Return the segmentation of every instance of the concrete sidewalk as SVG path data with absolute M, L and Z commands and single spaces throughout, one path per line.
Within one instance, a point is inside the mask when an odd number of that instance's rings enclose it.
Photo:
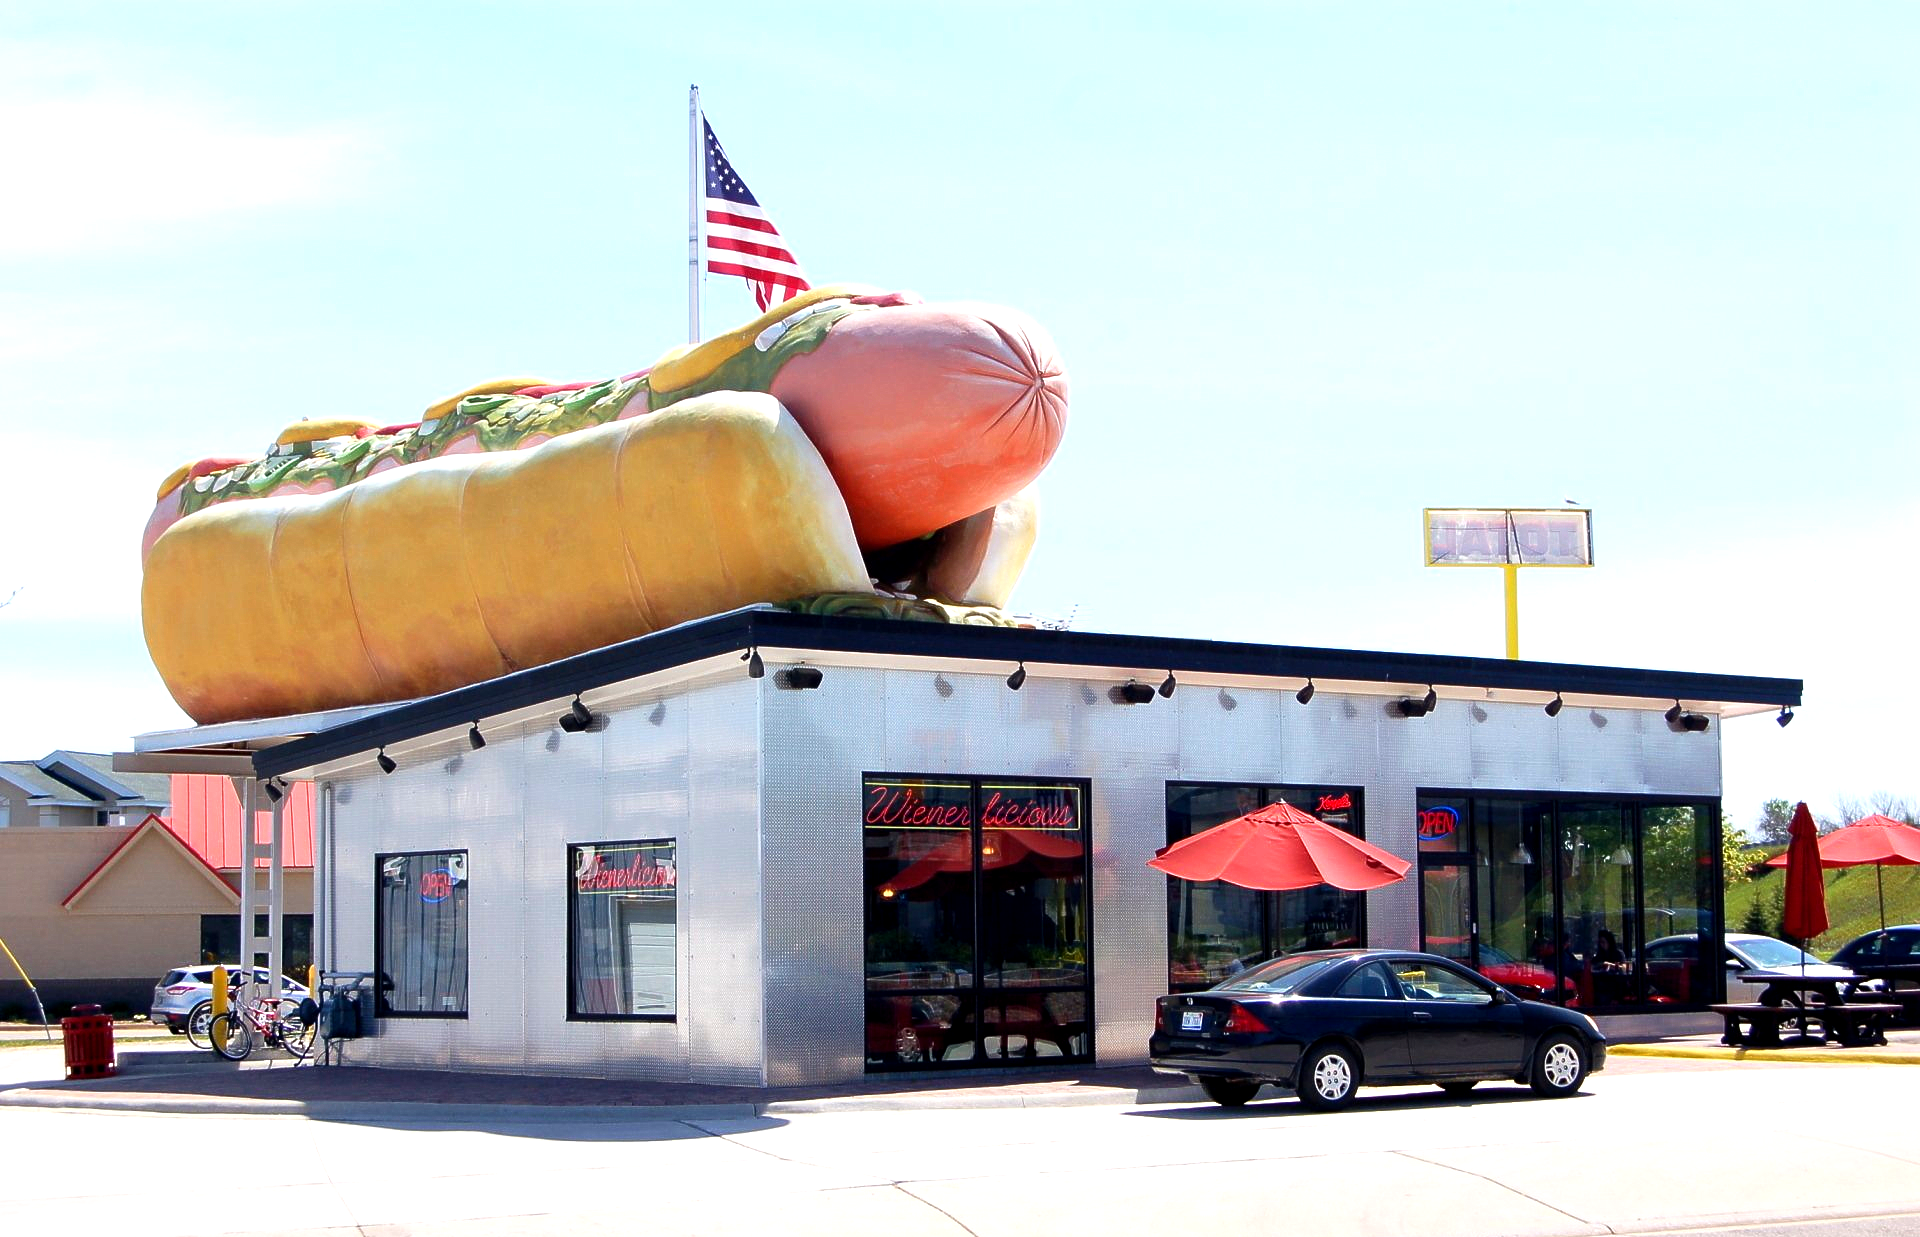
M 944 1075 L 883 1075 L 811 1087 L 767 1088 L 518 1074 L 316 1066 L 274 1054 L 236 1065 L 172 1039 L 130 1043 L 119 1052 L 121 1072 L 113 1078 L 65 1082 L 60 1045 L 0 1052 L 0 1106 L 157 1113 L 295 1115 L 324 1120 L 472 1122 L 501 1119 L 580 1121 L 741 1117 L 812 1112 L 1139 1105 L 1190 1102 L 1200 1098 L 1197 1088 L 1183 1078 L 1155 1074 L 1143 1066 L 986 1070 Z M 1767 1050 L 1727 1048 L 1714 1036 L 1698 1035 L 1610 1045 L 1609 1073 L 1795 1064 L 1920 1065 L 1920 1029 L 1895 1029 L 1885 1047 L 1843 1048 L 1834 1045 Z

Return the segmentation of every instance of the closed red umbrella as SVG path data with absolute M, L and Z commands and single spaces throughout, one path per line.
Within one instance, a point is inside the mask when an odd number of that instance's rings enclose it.
M 1829 923 L 1825 902 L 1824 882 L 1817 829 L 1807 805 L 1803 802 L 1796 806 L 1789 830 L 1789 845 L 1786 855 L 1786 885 L 1782 930 L 1803 945 L 1827 930 Z
M 1920 866 L 1920 830 L 1878 813 L 1854 822 L 1819 839 L 1818 846 L 1821 866 L 1828 868 L 1858 866 L 1870 863 L 1876 865 L 1876 883 L 1879 896 L 1881 926 L 1885 927 L 1884 894 L 1881 865 Z M 1787 865 L 1787 852 L 1767 861 L 1767 866 L 1781 867 Z
M 1356 891 L 1381 887 L 1403 878 L 1412 864 L 1283 802 L 1269 805 L 1161 849 L 1148 865 L 1175 876 L 1194 881 L 1220 880 L 1256 890 L 1286 890 L 1325 884 Z

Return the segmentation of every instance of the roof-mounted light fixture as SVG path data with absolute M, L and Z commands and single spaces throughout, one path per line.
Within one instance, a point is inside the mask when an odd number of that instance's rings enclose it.
M 471 724 L 467 737 L 467 740 L 471 749 L 478 750 L 486 746 L 486 739 L 480 732 L 477 720 Z
M 1125 703 L 1132 705 L 1146 704 L 1152 702 L 1156 690 L 1149 685 L 1130 680 L 1116 689 L 1119 698 Z
M 1564 702 L 1562 695 L 1557 690 L 1554 698 L 1545 704 L 1544 711 L 1548 717 L 1555 717 L 1561 712 Z
M 1783 705 L 1779 714 L 1776 719 L 1778 725 L 1783 728 L 1789 725 L 1793 720 L 1795 715 L 1789 707 Z
M 568 711 L 559 720 L 560 729 L 572 733 L 577 733 L 587 730 L 596 719 L 594 714 L 583 702 L 577 693 Z
M 1304 686 L 1295 693 L 1296 700 L 1303 705 L 1308 704 L 1315 695 L 1316 689 L 1313 679 L 1309 676 Z
M 1006 679 L 1007 687 L 1011 690 L 1017 691 L 1021 689 L 1027 678 L 1027 671 L 1022 660 L 1018 664 L 1016 669 Z
M 748 677 L 754 679 L 762 678 L 765 673 L 764 663 L 756 647 L 751 647 L 747 653 L 743 654 L 741 659 L 747 663 Z
M 824 677 L 822 670 L 811 666 L 800 665 L 791 667 L 776 676 L 776 685 L 791 690 L 811 690 L 820 687 Z
M 385 753 L 383 745 L 378 751 L 376 757 L 376 763 L 384 774 L 391 774 L 397 769 L 397 763 Z
M 1159 695 L 1163 698 L 1170 698 L 1174 695 L 1177 685 L 1174 673 L 1170 670 L 1157 690 Z
M 1430 685 L 1428 692 L 1421 698 L 1403 698 L 1396 702 L 1396 707 L 1402 716 L 1410 718 L 1425 716 L 1431 712 L 1437 703 L 1437 691 Z
M 1681 701 L 1677 697 L 1674 703 L 1664 714 L 1665 719 L 1670 726 L 1679 724 L 1681 716 L 1684 711 Z

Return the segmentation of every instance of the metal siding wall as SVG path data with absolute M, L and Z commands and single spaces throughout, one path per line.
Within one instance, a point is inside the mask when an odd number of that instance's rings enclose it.
M 337 902 L 341 968 L 372 967 L 372 853 L 466 846 L 474 882 L 470 1020 L 385 1020 L 380 1037 L 350 1045 L 347 1060 L 377 1064 L 527 1069 L 777 1086 L 858 1078 L 864 1069 L 864 982 L 860 774 L 871 771 L 1078 778 L 1090 781 L 1096 1057 L 1104 1065 L 1142 1060 L 1155 998 L 1165 990 L 1166 880 L 1144 863 L 1165 841 L 1165 783 L 1177 780 L 1354 785 L 1363 789 L 1368 840 L 1405 857 L 1416 854 L 1415 803 L 1420 788 L 1718 796 L 1719 721 L 1708 734 L 1673 734 L 1656 712 L 1568 708 L 1548 720 L 1537 703 L 1443 700 L 1427 718 L 1400 718 L 1385 699 L 1320 692 L 1304 707 L 1282 689 L 1180 687 L 1173 700 L 1126 707 L 1108 696 L 1117 681 L 1030 678 L 1021 692 L 1008 691 L 1002 675 L 828 666 L 819 690 L 781 690 L 774 661 L 766 679 L 712 682 L 612 708 L 605 733 L 567 735 L 549 727 L 493 735 L 480 753 L 455 738 L 431 754 L 408 753 L 391 778 L 372 772 L 339 779 Z M 679 841 L 679 1022 L 667 1024 L 565 1022 L 565 844 L 660 837 Z M 1367 895 L 1369 944 L 1399 947 L 1418 943 L 1418 881 L 1411 879 Z
M 337 780 L 339 970 L 373 968 L 372 855 L 379 852 L 444 848 L 469 850 L 470 898 L 469 1018 L 462 1020 L 383 1019 L 377 1037 L 346 1043 L 344 1059 L 355 1064 L 543 1072 L 755 1084 L 763 1077 L 760 1009 L 750 998 L 761 973 L 758 915 L 757 720 L 752 686 L 728 683 L 608 709 L 603 729 L 568 735 L 550 723 L 489 732 L 486 748 L 469 752 L 463 736 L 428 751 L 406 753 L 396 774 L 360 773 Z M 572 1022 L 567 1019 L 567 846 L 572 843 L 674 837 L 682 874 L 677 923 L 679 1018 L 676 1022 Z
M 768 681 L 742 678 L 699 690 L 688 701 L 688 817 L 682 863 L 683 984 L 682 1019 L 689 1032 L 689 1075 L 694 1081 L 754 1085 L 766 1082 L 766 1035 L 763 1003 L 757 998 L 764 973 L 761 789 L 762 702 Z

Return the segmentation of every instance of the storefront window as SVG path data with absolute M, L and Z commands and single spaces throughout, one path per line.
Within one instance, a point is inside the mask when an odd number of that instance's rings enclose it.
M 467 851 L 444 851 L 376 856 L 375 963 L 379 976 L 379 1009 L 382 1014 L 402 1016 L 466 1017 L 468 989 L 468 900 Z
M 675 840 L 592 843 L 568 847 L 570 881 L 569 1018 L 671 1020 L 677 1012 L 677 872 Z
M 1714 925 L 1717 810 L 1712 804 L 1675 805 L 1632 800 L 1485 798 L 1426 793 L 1418 799 L 1423 948 L 1460 960 L 1525 996 L 1592 1009 L 1625 1009 L 1676 1003 L 1701 1005 L 1715 998 L 1704 959 L 1717 956 Z
M 1362 943 L 1362 895 L 1325 885 L 1280 892 L 1253 891 L 1225 882 L 1193 882 L 1169 877 L 1169 985 L 1171 991 L 1189 991 L 1207 987 L 1258 962 L 1289 952 L 1356 945 Z M 1234 785 L 1170 783 L 1167 788 L 1167 837 L 1170 844 L 1272 803 L 1284 801 L 1356 836 L 1363 836 L 1360 790 L 1347 787 Z
M 199 962 L 216 964 L 238 962 L 240 954 L 240 920 L 238 915 L 201 915 Z M 305 971 L 313 961 L 311 946 L 313 916 L 309 914 L 284 914 L 283 919 L 283 965 L 288 976 L 305 983 Z M 257 947 L 264 952 L 268 929 L 268 915 L 256 914 L 254 934 Z
M 869 775 L 863 784 L 866 911 L 867 1065 L 878 1070 L 1091 1056 L 1084 784 L 947 777 Z
M 1715 866 L 1716 813 L 1711 804 L 1652 806 L 1641 811 L 1641 874 L 1643 894 L 1640 916 L 1643 945 L 1645 997 L 1649 1003 L 1700 1003 L 1720 998 L 1713 988 L 1717 968 L 1708 965 L 1717 955 L 1712 939 L 1711 909 L 1720 878 Z

